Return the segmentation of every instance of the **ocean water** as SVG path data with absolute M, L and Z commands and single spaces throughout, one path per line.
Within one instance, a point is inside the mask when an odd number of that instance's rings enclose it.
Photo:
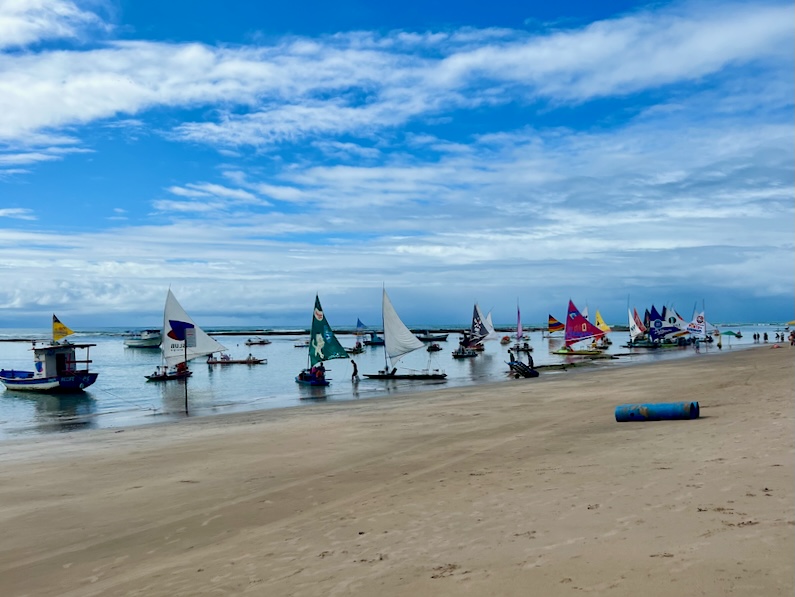
M 386 381 L 362 379 L 356 384 L 351 382 L 352 365 L 347 359 L 333 360 L 326 363 L 330 387 L 305 387 L 295 383 L 294 377 L 307 363 L 308 349 L 294 347 L 297 341 L 308 338 L 285 333 L 267 336 L 272 344 L 246 346 L 245 341 L 253 335 L 250 331 L 231 336 L 216 336 L 233 358 L 245 358 L 248 354 L 267 359 L 267 364 L 210 366 L 200 358 L 191 362 L 192 377 L 187 381 L 149 382 L 144 378 L 161 362 L 159 350 L 124 347 L 122 330 L 76 332 L 69 340 L 75 343 L 96 343 L 90 351 L 91 369 L 99 373 L 98 381 L 83 393 L 76 395 L 53 395 L 0 389 L 0 440 L 37 435 L 101 428 L 119 428 L 185 418 L 186 392 L 190 417 L 289 407 L 297 407 L 319 401 L 347 401 L 365 398 L 387 398 L 396 394 L 421 393 L 429 390 L 507 380 L 513 383 L 533 384 L 532 378 L 515 380 L 507 373 L 508 345 L 486 342 L 486 350 L 476 358 L 456 360 L 450 355 L 458 343 L 459 334 L 451 333 L 439 352 L 416 351 L 401 359 L 400 369 L 421 369 L 430 366 L 444 371 L 448 376 L 444 382 L 392 380 Z M 622 348 L 628 337 L 627 332 L 614 332 L 609 336 L 613 343 L 607 354 L 622 355 L 615 359 L 593 361 L 593 367 L 612 367 L 641 362 L 698 357 L 693 348 L 654 350 Z M 0 329 L 0 368 L 32 370 L 32 355 L 30 342 L 8 341 L 15 338 L 47 339 L 49 330 Z M 550 354 L 562 345 L 562 338 L 544 338 L 541 332 L 525 332 L 533 349 L 532 354 L 535 366 L 582 362 L 584 357 L 566 357 Z M 723 338 L 723 351 L 752 347 L 754 332 L 767 332 L 772 343 L 777 326 L 735 325 L 729 329 L 742 332 L 743 338 Z M 361 374 L 378 372 L 385 364 L 383 347 L 366 347 L 364 353 L 353 355 Z M 356 339 L 353 334 L 337 334 L 343 346 L 353 346 Z M 543 376 L 565 375 L 564 370 L 540 369 Z M 702 351 L 718 351 L 714 344 L 702 345 Z

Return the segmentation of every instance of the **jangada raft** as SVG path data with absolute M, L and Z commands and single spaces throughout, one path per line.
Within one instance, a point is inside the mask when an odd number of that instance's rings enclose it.
M 322 362 L 332 359 L 349 358 L 345 348 L 339 342 L 326 318 L 318 296 L 316 295 L 310 331 L 310 343 L 308 349 L 308 356 L 307 367 L 301 371 L 295 378 L 297 384 L 315 386 L 328 386 L 331 382 L 326 376 L 326 369 Z
M 45 392 L 80 392 L 94 383 L 99 373 L 90 372 L 87 366 L 91 363 L 88 350 L 96 344 L 73 344 L 63 339 L 74 332 L 65 326 L 53 314 L 53 342 L 39 345 L 34 341 L 32 348 L 34 355 L 34 371 L 0 370 L 0 381 L 10 390 Z M 77 359 L 77 350 L 85 350 L 85 358 Z

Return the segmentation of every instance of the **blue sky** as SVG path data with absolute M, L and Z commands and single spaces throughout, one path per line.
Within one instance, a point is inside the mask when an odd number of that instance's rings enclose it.
M 793 67 L 795 18 L 792 2 L 557 2 L 403 2 L 398 5 L 357 1 L 276 3 L 119 0 L 0 0 L 0 326 L 45 326 L 53 311 L 70 327 L 158 324 L 168 286 L 200 325 L 308 325 L 316 292 L 335 327 L 379 322 L 382 286 L 407 324 L 467 322 L 475 300 L 499 323 L 513 323 L 518 302 L 526 324 L 563 316 L 569 299 L 614 323 L 625 323 L 626 308 L 672 305 L 687 318 L 703 304 L 711 321 L 787 321 L 795 316 Z

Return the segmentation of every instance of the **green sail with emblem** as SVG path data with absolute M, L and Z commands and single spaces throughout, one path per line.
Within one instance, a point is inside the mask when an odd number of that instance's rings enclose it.
M 310 335 L 309 356 L 310 367 L 320 362 L 332 359 L 341 358 L 348 358 L 347 352 L 337 339 L 325 316 L 318 297 L 316 296 Z

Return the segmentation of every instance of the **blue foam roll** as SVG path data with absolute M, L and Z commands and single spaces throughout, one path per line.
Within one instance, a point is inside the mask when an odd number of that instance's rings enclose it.
M 640 421 L 675 420 L 684 419 L 695 419 L 699 417 L 700 410 L 698 402 L 678 402 L 676 403 L 626 404 L 617 406 L 615 410 L 615 418 L 617 422 Z

